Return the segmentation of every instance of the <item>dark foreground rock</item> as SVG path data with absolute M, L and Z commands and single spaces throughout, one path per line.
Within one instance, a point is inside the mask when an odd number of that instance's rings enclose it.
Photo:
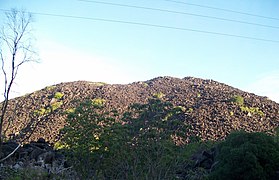
M 2 159 L 10 155 L 10 157 L 6 159 L 1 161 L 0 172 L 0 179 L 5 179 L 5 176 L 11 176 L 6 170 L 15 172 L 26 171 L 26 169 L 33 170 L 38 172 L 39 171 L 45 174 L 45 177 L 49 177 L 52 175 L 60 175 L 71 168 L 67 163 L 64 155 L 61 153 L 53 149 L 53 147 L 42 138 L 40 138 L 35 142 L 33 141 L 29 143 L 22 146 L 17 143 L 13 142 L 7 142 L 3 144 L 3 154 Z M 17 150 L 14 152 L 15 148 Z

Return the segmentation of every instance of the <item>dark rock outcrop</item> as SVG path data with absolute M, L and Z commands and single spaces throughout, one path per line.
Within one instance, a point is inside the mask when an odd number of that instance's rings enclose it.
M 17 150 L 16 148 L 20 145 L 14 142 L 7 142 L 3 144 L 3 151 L 4 157 L 12 155 L 4 161 L 1 162 L 1 171 L 5 167 L 11 168 L 11 169 L 15 170 L 27 168 L 39 169 L 48 173 L 57 174 L 64 170 L 68 168 L 64 155 L 53 149 L 54 148 L 41 137 L 38 141 L 34 142 L 33 141 L 20 147 Z M 0 179 L 2 178 L 0 175 Z

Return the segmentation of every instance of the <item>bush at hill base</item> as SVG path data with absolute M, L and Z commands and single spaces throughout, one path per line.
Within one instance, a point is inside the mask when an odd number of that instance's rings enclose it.
M 225 179 L 238 180 L 242 179 L 265 180 L 276 180 L 278 176 L 279 164 L 279 144 L 275 141 L 273 137 L 263 133 L 254 133 L 238 132 L 234 132 L 229 135 L 226 140 L 219 145 L 219 153 L 217 156 L 217 164 L 215 169 L 209 178 L 219 180 Z

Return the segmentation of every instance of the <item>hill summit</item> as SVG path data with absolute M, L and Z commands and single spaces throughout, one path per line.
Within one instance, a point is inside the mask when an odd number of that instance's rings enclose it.
M 198 137 L 202 140 L 217 140 L 224 139 L 231 131 L 240 130 L 244 130 L 248 132 L 262 132 L 273 133 L 275 129 L 279 126 L 279 104 L 266 98 L 252 94 L 213 80 L 206 80 L 190 77 L 186 77 L 182 79 L 170 77 L 159 77 L 146 81 L 136 82 L 124 85 L 118 84 L 108 84 L 96 82 L 77 81 L 53 85 L 27 95 L 10 100 L 8 108 L 7 117 L 10 123 L 3 125 L 7 128 L 6 135 L 8 138 L 20 140 L 24 142 L 36 141 L 41 137 L 52 143 L 58 141 L 60 137 L 59 130 L 65 126 L 67 116 L 65 112 L 75 108 L 78 102 L 87 99 L 98 99 L 104 101 L 107 110 L 116 109 L 120 114 L 125 112 L 131 104 L 138 103 L 147 103 L 149 98 L 159 98 L 163 101 L 167 101 L 183 110 L 183 115 L 179 119 L 191 127 L 189 131 L 185 133 L 190 136 L 194 135 Z

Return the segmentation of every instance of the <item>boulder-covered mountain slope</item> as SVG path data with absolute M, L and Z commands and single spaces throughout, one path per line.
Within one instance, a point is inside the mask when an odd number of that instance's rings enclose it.
M 189 125 L 190 129 L 187 133 L 190 136 L 197 136 L 204 140 L 218 140 L 223 139 L 232 131 L 241 129 L 250 132 L 258 131 L 272 133 L 279 125 L 279 104 L 266 98 L 251 93 L 245 92 L 222 83 L 211 80 L 206 80 L 190 77 L 186 77 L 182 79 L 170 77 L 158 77 L 151 80 L 122 85 L 118 84 L 110 84 L 81 81 L 63 83 L 48 87 L 30 94 L 10 100 L 8 108 L 7 117 L 11 122 L 9 127 L 6 132 L 7 138 L 14 138 L 26 142 L 35 141 L 42 137 L 52 143 L 56 142 L 59 138 L 59 130 L 64 127 L 66 118 L 67 117 L 65 111 L 75 108 L 77 100 L 92 99 L 104 99 L 107 109 L 116 109 L 121 113 L 125 112 L 129 106 L 134 103 L 147 103 L 148 99 L 157 95 L 164 101 L 170 102 L 175 106 L 181 106 L 184 111 L 181 121 L 183 121 Z

